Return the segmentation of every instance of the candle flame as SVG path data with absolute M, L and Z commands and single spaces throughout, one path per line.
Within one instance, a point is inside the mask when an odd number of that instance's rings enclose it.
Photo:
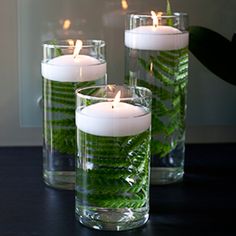
M 69 19 L 65 19 L 67 20 L 64 20 L 63 25 L 63 30 L 68 30 L 69 29 L 71 25 L 71 21 Z
M 121 91 L 118 91 L 114 99 L 113 103 L 112 108 L 115 108 L 117 106 L 120 101 Z
M 158 26 L 158 21 L 157 14 L 153 11 L 151 11 L 151 17 L 153 20 L 153 26 L 156 27 Z
M 150 65 L 150 73 L 153 74 L 153 62 L 151 62 Z
M 121 0 L 121 5 L 123 10 L 127 10 L 128 8 L 128 4 L 127 0 Z
M 67 40 L 67 41 L 69 45 L 69 46 L 73 47 L 74 45 L 74 41 L 71 39 Z
M 114 85 L 107 85 L 107 87 L 109 91 L 113 91 L 115 87 Z
M 153 11 L 151 11 L 151 17 L 153 20 L 153 26 L 156 27 L 160 24 L 159 23 L 158 21 L 161 20 L 159 18 L 164 14 L 162 12 L 158 12 L 156 13 Z
M 79 53 L 80 53 L 81 47 L 82 49 L 83 44 L 81 40 L 77 40 L 75 46 L 75 47 L 74 51 L 73 56 L 75 60 L 77 58 Z

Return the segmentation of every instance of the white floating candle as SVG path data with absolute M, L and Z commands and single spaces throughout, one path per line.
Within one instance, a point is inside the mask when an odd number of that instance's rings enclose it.
M 151 121 L 151 116 L 150 112 L 145 111 L 143 107 L 139 107 L 134 105 L 122 102 L 116 102 L 118 103 L 110 102 L 101 102 L 88 106 L 81 110 L 77 107 L 76 114 L 76 127 L 84 132 L 94 135 L 101 136 L 118 137 L 136 135 L 145 131 L 150 127 Z
M 79 82 L 96 80 L 103 77 L 106 73 L 106 62 L 102 63 L 97 59 L 90 56 L 84 55 L 80 55 L 64 55 L 54 58 L 47 62 L 42 62 L 41 67 L 41 72 L 43 77 L 47 79 L 56 81 L 65 82 Z M 78 49 L 76 47 L 75 51 Z M 76 52 L 79 53 L 79 50 Z
M 182 32 L 174 27 L 168 26 L 157 25 L 159 21 L 153 20 L 153 25 L 144 26 L 140 26 L 136 28 L 130 30 L 126 30 L 125 33 L 125 46 L 129 48 L 143 50 L 158 50 L 162 51 L 167 50 L 176 50 L 182 48 L 187 47 L 188 43 L 188 33 L 186 32 Z

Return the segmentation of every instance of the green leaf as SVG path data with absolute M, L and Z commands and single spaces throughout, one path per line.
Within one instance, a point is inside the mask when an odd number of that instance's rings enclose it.
M 145 68 L 145 70 L 149 71 L 150 67 L 150 63 L 145 61 L 143 58 L 138 58 L 139 63 Z
M 61 128 L 54 128 L 52 129 L 52 133 L 48 133 L 47 137 L 50 138 L 52 134 L 52 139 L 48 140 L 47 138 L 47 143 L 51 143 L 54 149 L 60 151 L 60 153 L 65 154 L 75 155 L 76 153 L 76 147 L 75 149 L 76 141 L 75 143 L 76 132 L 75 128 L 69 128 L 71 129 L 65 128 Z M 48 132 L 50 131 L 48 130 L 47 130 Z
M 192 26 L 189 28 L 190 36 L 190 41 L 189 48 L 193 55 L 208 69 L 213 73 L 225 81 L 234 85 L 236 85 L 236 79 L 235 72 L 236 60 L 234 59 L 236 54 L 236 44 L 232 39 L 232 43 L 227 39 L 218 33 L 207 28 L 199 26 Z
M 58 44 L 56 40 L 51 40 L 50 43 L 55 46 L 55 55 L 57 57 L 63 55 L 62 50 L 60 48 L 56 47 L 57 43 Z
M 45 120 L 44 129 L 47 144 L 52 146 L 53 149 L 62 153 L 66 154 L 75 155 L 76 149 L 76 145 L 75 118 L 75 109 L 76 105 L 75 92 L 76 89 L 94 85 L 97 83 L 95 81 L 81 82 L 77 83 L 73 82 L 62 82 L 54 81 L 43 79 L 44 87 L 44 108 L 47 113 L 47 119 Z
M 114 208 L 129 208 L 127 207 L 139 208 L 145 206 L 148 195 L 148 189 L 149 173 L 148 175 L 150 156 L 150 131 L 148 130 L 138 135 L 123 137 L 108 137 L 91 135 L 79 130 L 78 133 L 78 141 L 80 149 L 78 152 L 78 164 L 78 169 L 76 173 L 76 183 L 78 187 L 76 189 L 76 195 L 80 204 L 85 204 L 91 206 Z
M 51 97 L 47 95 L 46 96 L 45 95 L 46 99 L 50 99 L 52 103 L 53 102 L 61 105 L 66 105 L 71 107 L 75 107 L 75 99 L 69 100 L 71 99 L 63 99 L 64 98 L 62 95 L 62 99 L 55 97 L 57 96 L 53 96 Z
M 138 79 L 137 84 L 149 88 L 152 92 L 153 96 L 152 109 L 152 136 L 160 137 L 156 139 L 152 137 L 151 146 L 152 155 L 164 157 L 175 148 L 184 133 L 185 125 L 185 98 L 187 81 L 188 67 L 188 52 L 187 48 L 178 50 L 172 51 L 164 51 L 155 55 L 151 55 L 148 59 L 139 58 L 140 66 L 150 75 L 150 63 L 152 63 L 152 75 L 154 78 L 153 82 L 142 79 Z
M 75 83 L 62 82 L 50 80 L 45 80 L 45 84 L 46 82 L 48 86 L 49 85 L 51 88 L 64 88 L 66 89 L 75 88 Z
M 167 5 L 166 10 L 167 16 L 172 16 L 172 12 L 170 2 L 171 1 L 167 0 Z M 173 21 L 174 20 L 170 18 L 168 19 L 167 20 L 167 25 L 172 26 L 174 25 Z
M 74 114 L 75 110 L 75 108 L 65 108 L 51 107 L 47 107 L 47 111 L 49 112 L 58 113 L 70 114 Z
M 178 143 L 173 143 L 173 145 L 172 145 L 169 143 L 159 142 L 161 141 L 155 140 L 155 145 L 152 145 L 151 150 L 151 152 L 156 154 L 158 156 L 163 157 L 167 155 L 174 149 L 177 144 Z
M 73 127 L 75 124 L 75 120 L 73 119 L 62 119 L 60 120 L 48 120 L 47 123 L 53 126 L 66 127 Z

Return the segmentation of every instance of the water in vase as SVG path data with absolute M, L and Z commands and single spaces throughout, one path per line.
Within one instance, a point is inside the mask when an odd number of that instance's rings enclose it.
M 146 222 L 148 218 L 149 204 L 149 182 L 150 148 L 150 142 L 151 134 L 149 129 L 139 134 L 131 136 L 116 137 L 98 136 L 86 133 L 77 128 L 78 153 L 77 158 L 76 185 L 76 214 L 80 222 L 88 226 L 99 229 L 112 230 L 122 230 L 134 228 Z
M 105 83 L 105 77 L 94 81 L 78 82 L 67 82 L 55 81 L 43 78 L 44 121 L 43 128 L 43 148 L 44 166 L 43 164 L 44 178 L 45 182 L 50 186 L 66 189 L 74 189 L 75 181 L 75 167 L 76 145 L 75 109 L 76 105 L 75 93 L 75 89 L 89 86 L 103 84 Z
M 126 83 L 136 86 L 143 86 L 148 88 L 153 92 L 152 111 L 152 123 L 151 160 L 151 184 L 166 184 L 176 182 L 182 179 L 184 171 L 183 172 L 184 154 L 185 130 L 186 93 L 188 77 L 188 48 L 183 48 L 176 50 L 162 51 L 142 50 L 127 48 L 126 46 Z

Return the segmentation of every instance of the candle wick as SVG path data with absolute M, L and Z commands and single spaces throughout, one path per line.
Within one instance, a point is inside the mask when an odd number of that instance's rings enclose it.
M 73 56 L 73 58 L 75 62 L 79 62 L 79 55 L 77 54 Z
M 112 109 L 114 109 L 114 105 L 112 105 Z

